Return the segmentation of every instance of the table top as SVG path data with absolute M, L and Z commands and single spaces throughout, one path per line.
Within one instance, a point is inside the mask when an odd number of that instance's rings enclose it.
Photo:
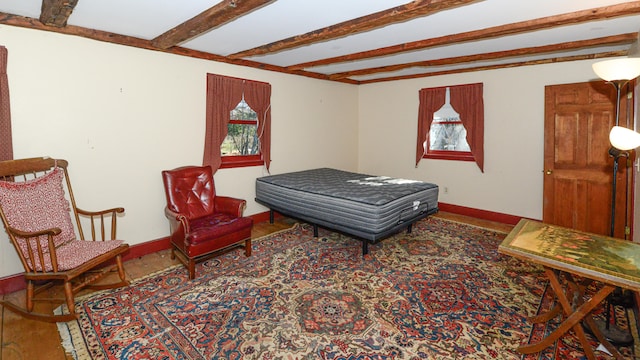
M 635 291 L 640 291 L 640 245 L 631 241 L 593 234 L 526 219 L 522 219 L 500 245 L 498 251 L 502 253 L 547 267 L 563 271 Z

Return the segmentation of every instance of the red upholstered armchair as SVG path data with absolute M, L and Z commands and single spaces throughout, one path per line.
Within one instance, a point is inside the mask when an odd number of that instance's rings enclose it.
M 186 166 L 171 170 L 162 171 L 167 204 L 164 215 L 169 219 L 171 233 L 170 238 L 172 246 L 172 259 L 178 258 L 188 269 L 190 279 L 195 278 L 195 263 L 211 256 L 221 250 L 236 246 L 244 246 L 246 256 L 251 256 L 251 231 L 253 223 L 252 219 L 242 216 L 246 204 L 245 200 L 216 195 L 212 170 L 210 166 Z

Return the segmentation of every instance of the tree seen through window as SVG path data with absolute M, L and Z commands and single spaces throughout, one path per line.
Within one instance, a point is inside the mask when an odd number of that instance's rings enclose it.
M 230 113 L 230 120 L 228 126 L 228 133 L 221 146 L 221 150 L 222 156 L 237 156 L 254 155 L 259 154 L 259 141 L 257 131 L 257 113 L 243 100 Z

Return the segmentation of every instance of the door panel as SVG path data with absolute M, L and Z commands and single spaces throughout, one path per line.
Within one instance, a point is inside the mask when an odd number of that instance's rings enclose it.
M 615 123 L 615 102 L 616 96 L 614 87 L 602 81 L 595 82 L 546 86 L 545 91 L 545 136 L 543 221 L 554 224 L 580 230 L 606 235 L 610 235 L 612 182 L 613 178 L 613 157 L 609 155 L 610 143 L 608 139 L 609 131 Z M 623 156 L 620 160 L 617 176 L 615 237 L 624 238 L 627 161 Z M 621 107 L 621 115 L 627 110 Z

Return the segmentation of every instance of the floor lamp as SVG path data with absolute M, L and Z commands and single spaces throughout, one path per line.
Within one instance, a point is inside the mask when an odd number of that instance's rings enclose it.
M 640 76 L 640 58 L 618 58 L 620 59 L 609 60 L 598 62 L 593 64 L 593 71 L 602 79 L 613 85 L 616 90 L 615 123 L 609 135 L 610 141 L 612 146 L 608 154 L 614 158 L 611 206 L 611 219 L 610 236 L 613 237 L 615 229 L 615 218 L 617 183 L 618 162 L 621 157 L 628 158 L 628 151 L 640 146 L 640 134 L 632 130 L 619 126 L 620 112 L 621 90 L 630 80 Z M 597 322 L 597 325 L 605 337 L 612 343 L 621 345 L 633 343 L 633 338 L 627 333 L 622 331 L 616 326 L 610 324 L 610 318 L 612 298 L 610 295 L 606 305 L 606 318 L 604 324 Z M 622 293 L 621 289 L 617 293 Z

